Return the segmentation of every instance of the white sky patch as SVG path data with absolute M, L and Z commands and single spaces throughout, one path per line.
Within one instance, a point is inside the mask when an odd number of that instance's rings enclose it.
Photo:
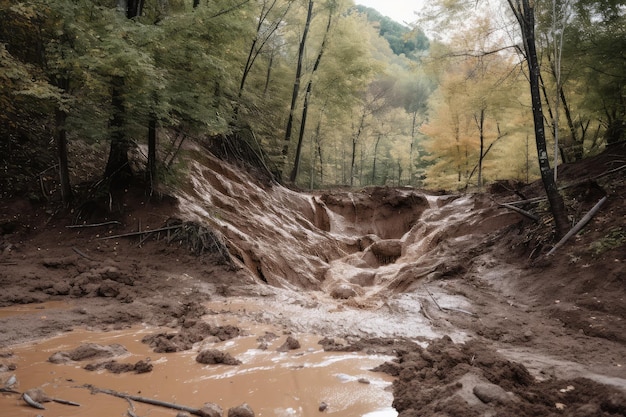
M 358 4 L 373 8 L 380 12 L 383 15 L 389 17 L 398 22 L 403 23 L 409 23 L 414 22 L 417 18 L 415 12 L 419 12 L 427 2 L 423 0 L 355 0 L 356 4 Z

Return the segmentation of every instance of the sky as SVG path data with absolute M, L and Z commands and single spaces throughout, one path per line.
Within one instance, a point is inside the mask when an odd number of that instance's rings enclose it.
M 416 20 L 415 11 L 419 11 L 428 0 L 355 0 L 355 3 L 358 4 L 373 8 L 379 11 L 382 15 L 387 16 L 401 23 L 406 22 L 411 22 Z

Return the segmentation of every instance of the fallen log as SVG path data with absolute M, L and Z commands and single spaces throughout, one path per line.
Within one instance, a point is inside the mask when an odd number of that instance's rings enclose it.
M 591 219 L 599 210 L 606 201 L 608 197 L 604 196 L 570 231 L 548 252 L 546 256 L 552 255 L 557 249 L 565 244 L 569 239 L 580 231 Z
M 131 400 L 143 403 L 162 407 L 180 411 L 184 411 L 197 416 L 206 417 L 206 413 L 200 408 L 195 408 L 177 404 L 154 399 L 145 397 L 122 393 L 114 390 L 98 388 L 90 384 L 87 384 L 82 387 L 88 388 L 92 393 L 102 393 L 128 400 Z
M 510 204 L 506 203 L 500 203 L 499 206 L 502 207 L 512 210 L 522 215 L 531 219 L 536 222 L 540 221 L 539 217 L 525 210 L 523 210 Z

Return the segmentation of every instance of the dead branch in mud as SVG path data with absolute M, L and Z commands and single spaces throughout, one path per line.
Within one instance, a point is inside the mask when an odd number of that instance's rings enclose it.
M 72 247 L 72 250 L 78 254 L 79 255 L 86 259 L 91 261 L 95 261 L 96 260 L 92 258 L 87 255 L 83 252 L 77 248 L 76 247 Z
M 173 230 L 182 227 L 182 225 L 178 225 L 174 226 L 170 226 L 157 229 L 147 230 L 145 231 L 133 232 L 109 236 L 98 238 L 98 240 L 105 240 L 126 237 L 141 236 L 146 234 L 150 234 L 163 231 Z
M 13 389 L 8 387 L 3 387 L 5 388 L 0 388 L 0 393 L 8 393 L 19 394 L 26 403 L 30 406 L 34 408 L 41 409 L 46 409 L 40 402 L 47 402 L 52 401 L 60 404 L 74 406 L 80 406 L 80 404 L 72 401 L 56 398 L 51 398 L 46 396 L 46 399 L 42 401 L 43 400 L 36 401 L 26 392 L 22 393 Z
M 546 256 L 552 255 L 557 249 L 565 244 L 569 239 L 580 231 L 591 219 L 599 210 L 609 197 L 604 196 L 570 231 L 548 252 Z
M 230 254 L 225 244 L 220 236 L 209 228 L 193 222 L 181 222 L 177 219 L 177 224 L 169 224 L 162 228 L 126 233 L 110 236 L 101 237 L 97 240 L 108 240 L 117 238 L 140 237 L 139 246 L 155 233 L 157 233 L 157 240 L 160 240 L 160 232 L 167 232 L 165 239 L 167 243 L 178 242 L 182 244 L 186 244 L 193 252 L 197 257 L 207 252 L 219 255 L 226 264 L 232 265 Z
M 425 285 L 424 287 L 425 289 L 434 303 L 440 311 L 450 311 L 457 312 L 465 314 L 476 317 L 477 315 L 474 313 L 463 309 L 450 307 L 444 307 L 440 306 L 438 302 L 436 300 L 433 295 Z
M 122 224 L 118 221 L 109 221 L 107 222 L 91 224 L 70 225 L 66 226 L 66 228 L 82 228 L 99 227 L 103 226 L 116 224 L 118 225 Z
M 535 203 L 543 201 L 548 199 L 545 197 L 537 197 L 533 198 L 524 200 L 513 201 L 502 203 L 500 204 L 514 205 L 518 205 L 530 203 Z
M 129 404 L 129 408 L 127 409 L 127 413 L 129 417 L 138 417 L 136 413 L 135 415 L 135 408 L 134 404 L 131 399 L 127 398 L 127 400 Z
M 510 204 L 504 203 L 500 203 L 499 206 L 502 207 L 512 210 L 522 215 L 531 219 L 536 222 L 540 221 L 539 217 L 527 211 L 521 209 Z
M 124 399 L 162 407 L 187 412 L 191 414 L 203 417 L 206 415 L 200 408 L 195 408 L 154 399 L 145 397 L 122 393 L 114 390 L 98 388 L 90 384 L 86 384 L 81 386 L 90 390 L 92 394 L 102 393 Z

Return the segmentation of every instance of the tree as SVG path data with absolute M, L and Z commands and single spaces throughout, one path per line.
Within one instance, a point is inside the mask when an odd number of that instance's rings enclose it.
M 292 96 L 287 125 L 285 131 L 285 138 L 282 152 L 283 158 L 283 170 L 287 165 L 287 158 L 289 151 L 289 146 L 291 141 L 293 125 L 297 101 L 300 90 L 300 86 L 303 68 L 303 63 L 306 43 L 311 21 L 313 14 L 313 0 L 308 0 L 307 13 L 304 25 L 304 29 L 300 40 L 294 84 L 293 85 Z
M 536 50 L 535 37 L 534 3 L 530 0 L 506 0 L 518 23 L 523 40 L 523 48 L 529 72 L 529 83 L 535 132 L 535 138 L 542 181 L 550 205 L 550 209 L 554 220 L 557 238 L 563 236 L 569 228 L 569 223 L 566 212 L 564 201 L 557 188 L 549 161 L 547 149 L 541 98 L 539 84 L 539 64 Z
M 295 182 L 299 170 L 301 153 L 308 112 L 309 102 L 312 92 L 313 78 L 319 68 L 321 60 L 325 50 L 328 39 L 330 33 L 333 15 L 336 10 L 336 5 L 332 2 L 328 8 L 328 18 L 326 27 L 321 44 L 306 87 L 301 119 L 301 123 L 298 138 L 294 163 L 289 180 L 293 183 Z

